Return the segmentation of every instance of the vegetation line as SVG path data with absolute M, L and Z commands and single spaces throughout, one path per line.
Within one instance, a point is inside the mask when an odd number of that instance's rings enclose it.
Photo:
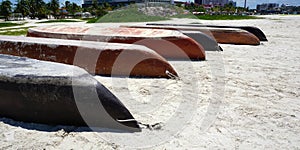
M 8 31 L 4 32 L 0 32 L 0 35 L 6 35 L 15 36 L 26 35 L 27 34 L 27 30 L 29 29 L 24 29 L 22 30 Z
M 38 22 L 39 23 L 51 23 L 64 22 L 82 22 L 79 20 L 74 20 L 62 19 L 59 19 L 55 20 L 50 20 Z
M 250 19 L 263 19 L 262 17 L 250 16 L 244 15 L 246 16 L 238 15 L 197 15 L 198 18 L 204 20 L 235 20 Z
M 27 29 L 35 27 L 36 26 L 29 26 L 27 27 L 23 27 L 13 28 L 9 28 L 1 29 L 0 27 L 0 32 L 4 31 L 17 30 Z
M 1 23 L 0 24 L 0 28 L 8 27 L 19 26 L 24 24 L 14 23 L 7 22 L 3 22 Z

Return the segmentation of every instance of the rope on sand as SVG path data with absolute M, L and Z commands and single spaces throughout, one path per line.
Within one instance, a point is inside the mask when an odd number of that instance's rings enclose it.
M 152 125 L 148 124 L 143 124 L 145 123 L 138 122 L 138 124 L 139 124 L 141 128 L 152 130 L 160 130 L 162 127 L 162 123 L 156 123 Z
M 152 125 L 151 124 L 147 124 L 139 122 L 138 123 L 142 129 L 157 130 L 161 129 L 162 127 L 162 123 L 156 123 Z M 117 121 L 121 123 L 122 122 L 129 122 L 133 121 L 136 122 L 136 120 L 134 119 L 129 119 L 121 120 L 117 119 Z
M 180 77 L 177 76 L 173 74 L 167 70 L 166 71 L 166 75 L 172 79 L 179 80 L 180 80 Z

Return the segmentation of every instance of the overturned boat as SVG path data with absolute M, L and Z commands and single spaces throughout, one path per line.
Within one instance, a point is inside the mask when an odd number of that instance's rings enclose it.
M 193 39 L 201 45 L 202 45 L 205 51 L 221 51 L 224 50 L 220 47 L 215 39 L 211 37 L 206 34 L 199 31 L 194 31 L 182 30 L 178 30 L 179 31 L 191 38 Z M 130 26 L 122 26 L 120 27 L 133 28 L 152 28 L 148 26 L 138 25 L 132 25 Z M 158 29 L 173 30 L 177 30 L 176 28 L 156 28 Z
M 184 31 L 182 32 L 191 31 L 199 31 L 206 34 L 207 35 L 214 39 L 219 43 L 224 44 L 228 44 L 247 45 L 260 45 L 260 40 L 254 35 L 253 34 L 246 31 L 240 29 L 236 29 L 232 28 L 231 29 L 227 28 L 226 29 L 220 28 L 204 27 L 198 28 L 200 27 L 186 26 L 167 26 L 149 25 L 145 25 L 147 26 L 143 26 L 143 28 L 154 29 L 160 29 L 175 30 Z
M 106 76 L 122 76 L 143 77 L 170 78 L 170 74 L 177 76 L 177 74 L 173 67 L 162 57 L 151 49 L 140 45 L 126 44 L 109 43 L 86 41 L 53 39 L 45 38 L 20 37 L 8 36 L 0 36 L 0 54 L 6 54 L 27 57 L 42 60 L 76 65 L 86 69 L 89 73 Z
M 127 109 L 118 98 L 111 93 L 111 92 L 84 70 L 75 66 L 26 58 L 0 54 L 0 116 L 9 118 L 20 121 L 57 125 L 65 125 L 82 126 L 97 127 L 135 132 L 141 130 L 138 123 Z
M 116 43 L 123 43 L 132 44 L 143 45 L 155 51 L 162 56 L 169 59 L 184 59 L 201 60 L 205 60 L 205 52 L 203 47 L 198 43 L 191 38 L 177 31 L 164 30 L 154 29 L 148 29 L 126 28 L 105 28 L 94 26 L 45 26 L 41 27 L 30 28 L 28 31 L 27 36 L 36 37 L 56 38 L 61 39 L 85 40 L 90 41 L 94 41 Z
M 268 41 L 266 37 L 266 36 L 262 30 L 256 27 L 252 26 L 233 26 L 217 25 L 211 25 L 195 24 L 169 24 L 153 23 L 148 23 L 147 25 L 164 26 L 183 26 L 200 27 L 205 27 L 222 28 L 235 28 L 244 30 L 249 32 L 253 34 L 261 41 Z

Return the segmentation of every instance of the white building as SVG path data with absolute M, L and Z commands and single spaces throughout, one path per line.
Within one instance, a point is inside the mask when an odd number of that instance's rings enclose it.
M 229 0 L 228 4 L 230 4 L 234 7 L 238 6 L 237 5 L 237 2 L 233 1 L 234 0 Z
M 257 11 L 261 12 L 262 11 L 274 11 L 278 9 L 279 8 L 279 4 L 277 3 L 264 3 L 262 4 L 258 4 L 257 7 Z
M 98 4 L 108 3 L 114 5 L 123 3 L 121 4 L 128 4 L 136 2 L 136 0 L 97 0 L 98 2 Z M 83 0 L 82 8 L 83 7 L 87 7 L 92 6 L 93 2 L 93 0 Z
M 106 3 L 115 4 L 121 3 L 125 4 L 134 3 L 159 3 L 170 4 L 174 4 L 174 0 L 98 0 L 98 4 Z M 83 6 L 84 7 L 88 7 L 92 5 L 93 1 L 94 0 L 84 0 L 83 3 L 82 7 Z
M 224 5 L 229 3 L 229 0 L 202 0 L 202 4 L 205 5 L 219 5 L 224 6 Z

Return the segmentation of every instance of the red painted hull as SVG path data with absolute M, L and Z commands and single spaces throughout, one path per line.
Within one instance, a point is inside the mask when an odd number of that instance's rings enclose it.
M 210 28 L 200 27 L 202 28 L 197 27 L 177 26 L 152 26 L 148 25 L 146 26 L 133 26 L 130 28 L 135 28 L 154 29 L 161 29 L 170 30 L 189 31 L 199 31 L 204 33 L 210 36 L 215 39 L 218 43 L 224 44 L 228 44 L 247 45 L 260 45 L 260 41 L 256 36 L 249 32 L 241 30 L 241 29 L 218 28 Z M 124 26 L 127 27 L 129 26 Z
M 48 26 L 46 27 L 42 27 L 32 28 L 28 30 L 27 36 L 36 37 L 55 38 L 62 39 L 83 40 L 104 42 L 117 43 L 122 43 L 143 45 L 155 51 L 161 55 L 166 58 L 173 59 L 184 59 L 201 60 L 205 60 L 205 52 L 202 46 L 192 39 L 188 37 L 177 31 L 162 30 L 154 29 L 144 29 L 122 28 L 109 28 L 91 27 L 77 26 L 79 27 L 70 26 L 66 26 L 62 27 L 58 26 Z
M 121 44 L 97 42 L 70 40 L 61 40 L 45 38 L 17 37 L 7 36 L 0 36 L 0 53 L 18 56 L 22 56 L 42 60 L 76 65 L 86 69 L 89 73 L 107 76 L 123 76 L 146 77 L 157 77 L 170 78 L 166 72 L 169 72 L 176 76 L 178 75 L 171 65 L 162 57 L 152 50 L 143 46 L 137 45 Z

